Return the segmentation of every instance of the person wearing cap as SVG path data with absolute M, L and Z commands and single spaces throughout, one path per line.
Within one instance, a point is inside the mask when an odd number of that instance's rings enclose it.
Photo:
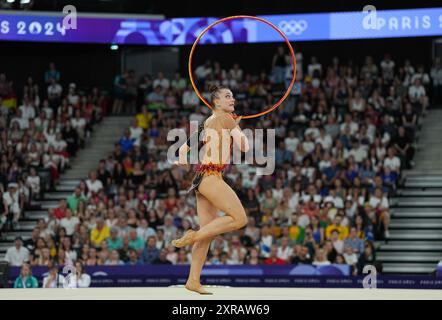
M 15 245 L 12 247 L 8 248 L 7 252 L 4 259 L 6 261 L 11 265 L 9 266 L 22 266 L 24 262 L 28 262 L 29 260 L 29 250 L 23 246 L 23 241 L 21 237 L 16 237 L 15 240 Z

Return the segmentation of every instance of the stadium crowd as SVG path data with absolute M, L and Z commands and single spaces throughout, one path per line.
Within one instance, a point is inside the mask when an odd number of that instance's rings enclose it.
M 401 171 L 413 167 L 414 144 L 420 121 L 430 103 L 429 95 L 442 85 L 442 68 L 438 60 L 428 73 L 423 66 L 407 60 L 401 65 L 387 54 L 378 61 L 368 56 L 361 65 L 334 57 L 331 63 L 324 65 L 313 56 L 307 62 L 297 53 L 297 84 L 284 104 L 275 111 L 254 121 L 242 121 L 241 127 L 276 129 L 275 173 L 260 177 L 258 165 L 230 165 L 224 176 L 241 199 L 249 218 L 249 224 L 239 232 L 218 236 L 211 244 L 207 264 L 292 264 L 303 263 L 316 265 L 349 264 L 353 274 L 360 274 L 364 265 L 376 263 L 375 241 L 389 236 L 390 199 L 400 181 Z M 146 75 L 139 82 L 131 70 L 115 77 L 112 114 L 137 112 L 130 127 L 126 129 L 110 154 L 75 189 L 74 193 L 48 212 L 48 218 L 40 220 L 27 241 L 18 238 L 5 257 L 14 265 L 47 266 L 78 262 L 85 266 L 102 265 L 190 264 L 190 247 L 178 249 L 170 245 L 171 240 L 179 237 L 189 228 L 198 228 L 195 195 L 186 193 L 193 176 L 191 166 L 172 166 L 165 157 L 171 142 L 166 140 L 168 131 L 179 127 L 189 132 L 189 121 L 203 121 L 209 112 L 202 104 L 186 79 L 178 71 L 171 80 L 160 72 L 154 77 Z M 13 227 L 27 202 L 39 191 L 35 168 L 48 168 L 55 181 L 94 124 L 104 114 L 104 99 L 95 88 L 89 94 L 77 95 L 74 84 L 65 92 L 59 86 L 59 73 L 52 64 L 45 76 L 48 82 L 47 95 L 40 94 L 30 78 L 24 90 L 23 104 L 16 108 L 2 106 L 0 147 L 2 154 L 1 172 L 4 227 Z M 283 48 L 279 48 L 272 61 L 271 72 L 247 73 L 238 63 L 225 70 L 220 63 L 208 61 L 194 70 L 197 84 L 207 99 L 209 84 L 222 84 L 234 91 L 237 112 L 247 114 L 262 110 L 279 99 L 290 79 L 292 65 Z M 0 74 L 0 96 L 5 97 L 8 81 Z

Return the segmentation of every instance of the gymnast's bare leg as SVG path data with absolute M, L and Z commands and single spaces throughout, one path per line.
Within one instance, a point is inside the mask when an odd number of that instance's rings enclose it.
M 204 177 L 199 186 L 199 192 L 214 206 L 225 213 L 227 215 L 215 219 L 203 226 L 197 231 L 189 231 L 181 238 L 177 240 L 173 240 L 172 244 L 177 247 L 181 247 L 192 244 L 196 242 L 211 239 L 216 236 L 224 233 L 240 229 L 247 224 L 247 217 L 244 209 L 237 195 L 227 183 L 223 180 L 221 176 L 215 175 L 210 175 L 205 177 Z
M 200 277 L 208 252 L 211 242 L 213 238 L 208 238 L 194 243 L 192 249 L 192 259 L 190 271 L 188 279 L 185 287 L 189 290 L 197 292 L 201 294 L 212 294 L 204 289 L 200 282 Z M 198 192 L 196 192 L 197 206 L 197 211 L 201 227 L 206 225 L 213 220 L 217 218 L 217 208 L 210 203 L 211 202 Z

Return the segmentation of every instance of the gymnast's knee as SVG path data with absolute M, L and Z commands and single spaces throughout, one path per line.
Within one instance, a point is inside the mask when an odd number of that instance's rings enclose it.
M 246 215 L 245 213 L 239 217 L 234 219 L 235 228 L 238 229 L 240 229 L 246 226 L 248 222 L 248 220 Z

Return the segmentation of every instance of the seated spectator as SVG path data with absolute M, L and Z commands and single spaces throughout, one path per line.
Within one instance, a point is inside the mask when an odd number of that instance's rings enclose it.
M 14 246 L 9 248 L 8 249 L 7 251 L 4 259 L 8 262 L 10 266 L 16 266 L 20 267 L 23 263 L 28 262 L 29 262 L 29 250 L 23 246 L 23 241 L 21 237 L 16 237 L 15 239 Z
M 137 233 L 136 229 L 131 229 L 129 232 L 129 248 L 133 249 L 137 251 L 137 253 L 141 254 L 144 248 L 144 242 L 145 242 L 142 238 L 137 235 Z
M 43 288 L 64 288 L 66 284 L 64 275 L 59 274 L 58 266 L 56 264 L 52 263 L 48 266 L 48 271 L 49 271 L 48 275 L 43 279 Z
M 283 260 L 278 257 L 278 246 L 276 245 L 272 245 L 270 252 L 269 257 L 264 260 L 264 264 L 267 265 L 282 265 L 287 264 L 287 260 Z
M 65 217 L 63 217 L 60 221 L 60 226 L 66 229 L 66 233 L 68 237 L 72 236 L 76 228 L 76 227 L 80 222 L 79 218 L 74 216 L 73 216 L 72 212 L 68 207 L 65 212 Z
M 150 110 L 161 110 L 166 108 L 165 102 L 165 98 L 163 93 L 163 89 L 161 85 L 156 85 L 154 91 L 148 94 L 146 98 L 146 102 L 149 109 Z
M 330 265 L 331 264 L 329 260 L 327 260 L 326 254 L 324 249 L 318 249 L 316 252 L 315 259 L 312 264 L 316 266 Z
M 61 199 L 59 202 L 59 206 L 58 207 L 54 209 L 54 216 L 59 220 L 60 220 L 66 216 L 66 213 L 68 209 L 67 206 L 67 202 L 65 199 Z
M 85 272 L 83 263 L 81 261 L 77 261 L 75 264 L 75 268 L 76 270 L 75 274 L 71 276 L 68 286 L 70 288 L 86 288 L 90 287 L 91 281 L 91 276 L 86 273 Z
M 121 260 L 120 259 L 119 252 L 116 250 L 112 250 L 109 257 L 105 262 L 104 264 L 107 265 L 124 265 L 124 262 Z
M 32 275 L 32 271 L 31 266 L 27 263 L 23 263 L 22 267 L 21 268 L 20 274 L 16 279 L 14 283 L 14 288 L 38 288 L 38 283 L 37 279 L 33 276 Z
M 86 180 L 86 183 L 88 191 L 89 191 L 87 196 L 90 197 L 95 194 L 96 194 L 103 189 L 103 183 L 99 180 L 97 178 L 97 172 L 94 170 L 92 170 L 89 175 L 89 179 Z
M 125 264 L 128 265 L 134 266 L 135 265 L 143 265 L 143 261 L 139 258 L 137 251 L 133 249 L 129 249 L 129 255 L 128 253 L 129 259 Z
M 167 249 L 163 249 L 161 250 L 160 251 L 159 255 L 154 261 L 153 259 L 152 264 L 172 264 L 167 258 Z
M 106 239 L 110 236 L 110 231 L 109 227 L 105 225 L 104 221 L 101 217 L 96 220 L 96 226 L 91 232 L 90 240 L 92 244 L 96 247 L 100 247 L 102 242 L 107 240 Z
M 345 263 L 351 266 L 355 267 L 358 261 L 358 255 L 355 253 L 354 252 L 352 247 L 350 246 L 345 246 L 343 256 L 345 260 Z
M 141 257 L 145 265 L 146 264 L 151 264 L 159 257 L 160 251 L 157 247 L 156 244 L 156 239 L 153 235 L 147 239 L 147 243 L 142 253 L 142 257 Z
M 344 243 L 344 247 L 348 246 L 352 247 L 354 253 L 359 254 L 363 253 L 364 244 L 363 240 L 358 237 L 358 232 L 356 227 L 352 227 L 350 230 L 350 234 L 349 234 L 348 238 L 345 239 Z

